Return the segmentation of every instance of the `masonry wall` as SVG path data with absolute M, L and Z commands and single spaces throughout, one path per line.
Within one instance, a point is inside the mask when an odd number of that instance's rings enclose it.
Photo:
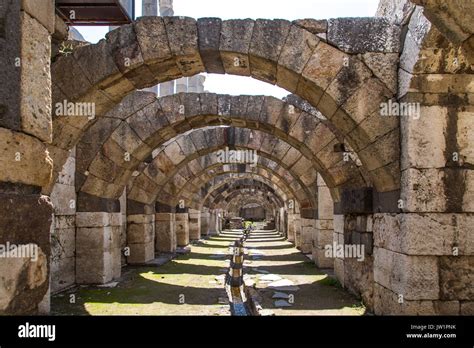
M 423 15 L 423 9 L 401 0 L 394 9 L 392 20 L 401 23 L 407 31 L 400 60 L 398 97 L 401 102 L 419 104 L 419 113 L 401 118 L 401 147 L 402 148 L 400 214 L 374 214 L 374 301 L 376 314 L 435 314 L 454 315 L 474 313 L 474 290 L 471 276 L 474 272 L 473 226 L 473 190 L 474 178 L 471 164 L 474 160 L 473 154 L 474 118 L 472 78 L 472 70 L 462 48 L 446 39 Z M 388 5 L 383 1 L 378 12 L 383 12 Z
M 0 244 L 29 245 L 37 249 L 39 257 L 37 261 L 27 258 L 6 258 L 0 264 L 0 272 L 2 279 L 0 286 L 0 314 L 28 314 L 47 313 L 49 309 L 49 287 L 51 246 L 50 239 L 53 211 L 49 197 L 41 194 L 42 189 L 48 185 L 51 177 L 52 163 L 46 148 L 52 137 L 51 122 L 51 77 L 50 73 L 51 37 L 55 30 L 54 2 L 50 0 L 35 1 L 31 0 L 19 1 L 2 1 L 0 12 L 0 21 L 2 25 L 0 31 L 0 74 L 4 83 L 0 84 L 0 206 L 2 210 L 0 217 Z M 34 278 L 27 275 L 34 274 Z

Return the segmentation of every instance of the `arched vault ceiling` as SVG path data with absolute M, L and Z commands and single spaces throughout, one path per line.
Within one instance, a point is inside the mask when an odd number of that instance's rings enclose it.
M 238 107 L 244 115 L 234 117 L 224 115 L 216 109 L 214 116 L 208 116 L 209 112 L 199 107 L 197 113 L 203 115 L 187 117 L 173 113 L 168 117 L 180 119 L 171 125 L 153 126 L 148 120 L 163 122 L 167 119 L 155 100 L 125 120 L 115 119 L 111 121 L 104 118 L 90 128 L 77 147 L 77 176 L 76 185 L 89 194 L 110 198 L 117 197 L 121 192 L 123 186 L 140 163 L 149 156 L 153 149 L 170 140 L 178 134 L 191 130 L 193 122 L 199 122 L 195 127 L 214 125 L 230 125 L 261 130 L 266 136 L 262 138 L 251 137 L 252 132 L 235 130 L 235 142 L 244 142 L 258 146 L 267 146 L 269 151 L 275 151 L 275 157 L 290 160 L 298 157 L 298 162 L 293 164 L 293 169 L 297 170 L 301 177 L 313 175 L 306 170 L 312 166 L 319 170 L 330 188 L 370 186 L 363 168 L 357 166 L 350 157 L 341 152 L 336 152 L 335 148 L 341 143 L 333 132 L 315 116 L 302 111 L 275 98 L 244 96 L 239 97 L 221 96 L 209 94 L 185 94 L 162 98 L 158 101 L 172 108 L 186 105 L 185 111 L 192 107 L 188 102 L 177 104 L 182 98 L 195 103 L 202 98 L 217 101 L 222 100 L 230 109 L 233 105 L 235 114 L 239 114 Z M 188 149 L 179 146 L 176 160 L 183 156 L 187 156 L 226 141 L 232 140 L 229 131 L 221 130 L 217 138 L 206 138 L 194 132 L 195 137 L 191 137 L 192 146 Z M 277 120 L 276 124 L 284 128 L 277 128 L 275 124 L 261 122 L 262 114 Z M 253 115 L 248 108 L 258 109 Z M 113 119 L 114 110 L 108 115 Z M 139 115 L 139 119 L 131 120 Z M 90 174 L 87 178 L 83 173 Z M 280 140 L 274 140 L 271 135 Z M 257 113 L 259 118 L 255 120 Z
M 139 174 L 135 173 L 133 184 L 129 185 L 129 195 L 132 199 L 146 203 L 150 203 L 156 194 L 171 182 L 176 181 L 176 175 L 180 176 L 180 181 L 188 181 L 195 173 L 209 165 L 217 163 L 232 163 L 232 158 L 225 159 L 225 155 L 234 150 L 240 151 L 241 158 L 251 165 L 259 163 L 276 171 L 283 177 L 287 178 L 290 186 L 296 191 L 304 190 L 307 194 L 306 200 L 311 200 L 310 196 L 317 196 L 317 170 L 306 162 L 302 162 L 310 165 L 303 172 L 298 169 L 302 155 L 284 158 L 291 146 L 272 136 L 261 132 L 244 129 L 214 128 L 208 128 L 187 133 L 175 138 L 155 151 L 152 162 L 138 169 Z M 192 139 L 204 141 L 208 139 L 215 139 L 210 146 L 197 151 Z M 262 139 L 262 143 L 252 141 L 251 137 Z M 185 153 L 189 153 L 188 157 L 184 157 Z
M 107 38 L 94 45 L 79 46 L 72 55 L 61 57 L 52 65 L 53 85 L 53 105 L 65 101 L 74 103 L 83 102 L 95 105 L 95 119 L 57 115 L 53 122 L 53 142 L 49 148 L 58 172 L 66 160 L 69 150 L 79 141 L 85 130 L 101 119 L 130 92 L 184 76 L 190 76 L 203 72 L 250 76 L 282 87 L 306 100 L 320 111 L 331 125 L 340 132 L 358 155 L 370 177 L 370 181 L 380 193 L 399 189 L 399 121 L 397 117 L 379 117 L 380 104 L 393 96 L 395 92 L 389 89 L 387 81 L 370 66 L 370 61 L 384 61 L 385 54 L 399 51 L 400 28 L 382 19 L 339 19 L 330 21 L 326 33 L 327 43 L 300 23 L 281 20 L 243 20 L 195 19 L 182 17 L 142 17 L 132 24 L 123 26 L 107 34 Z M 170 119 L 188 121 L 187 129 L 200 119 L 190 120 L 194 116 L 213 116 L 217 119 L 246 113 L 255 119 L 260 119 L 286 134 L 292 130 L 304 129 L 317 136 L 321 145 L 326 138 L 329 149 L 338 141 L 324 136 L 322 122 L 313 122 L 306 127 L 297 128 L 295 116 L 279 117 L 281 113 L 269 112 L 262 98 L 254 98 L 252 103 L 232 105 L 235 98 L 202 96 L 172 97 L 157 103 L 154 115 L 160 114 L 166 117 L 150 117 L 142 112 L 146 122 L 134 123 L 135 118 L 119 126 L 121 134 L 130 142 L 120 149 L 132 153 L 139 162 L 145 154 L 159 143 L 159 136 L 148 137 L 147 130 L 155 131 Z M 321 167 L 321 173 L 329 185 L 336 185 L 335 175 L 324 173 Z M 322 157 L 321 148 L 313 149 L 308 138 L 308 148 L 316 151 L 314 161 Z M 389 70 L 396 69 L 396 63 L 388 62 L 384 67 Z M 176 113 L 175 106 L 185 105 L 183 114 Z M 367 30 L 363 35 L 353 36 L 352 32 L 360 32 L 361 26 Z M 371 56 L 371 60 L 364 59 L 365 52 Z M 144 141 L 140 144 L 135 142 L 137 137 Z M 258 113 L 246 111 L 258 109 Z

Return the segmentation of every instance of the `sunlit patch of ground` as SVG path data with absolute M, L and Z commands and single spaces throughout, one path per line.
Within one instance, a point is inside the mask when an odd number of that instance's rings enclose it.
M 191 247 L 191 253 L 180 256 L 161 266 L 131 267 L 124 269 L 122 278 L 117 286 L 112 288 L 101 288 L 93 286 L 81 287 L 52 297 L 52 314 L 61 315 L 229 315 L 229 308 L 224 302 L 226 297 L 222 278 L 215 278 L 225 273 L 228 266 L 229 245 L 241 235 L 240 231 L 227 231 L 222 234 L 202 241 Z M 250 254 L 246 256 L 246 272 L 257 281 L 257 288 L 263 297 L 262 303 L 264 308 L 272 309 L 276 315 L 360 315 L 365 312 L 359 301 L 339 287 L 337 283 L 323 274 L 303 255 L 289 243 L 285 241 L 275 233 L 266 231 L 259 235 L 255 234 L 246 244 Z M 257 269 L 262 269 L 294 282 L 300 289 L 294 293 L 294 300 L 291 307 L 280 309 L 274 307 L 273 291 L 264 288 L 267 284 L 259 282 Z M 70 303 L 71 295 L 75 295 L 75 303 Z M 261 255 L 252 260 L 254 252 Z

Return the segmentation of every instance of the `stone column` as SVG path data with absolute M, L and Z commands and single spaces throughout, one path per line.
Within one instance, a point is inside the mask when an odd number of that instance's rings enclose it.
M 312 253 L 312 246 L 313 236 L 316 229 L 316 219 L 311 219 L 301 218 L 301 230 L 299 238 L 299 242 L 296 246 L 304 253 Z M 298 242 L 298 237 L 296 241 Z
M 362 189 L 343 190 L 341 197 L 341 202 L 334 202 L 334 208 L 333 223 L 334 229 L 333 242 L 331 248 L 327 251 L 334 259 L 334 263 L 335 273 L 342 286 L 351 292 L 361 297 L 364 303 L 369 310 L 373 309 L 374 272 L 373 245 L 373 230 L 372 225 L 374 209 L 384 209 L 376 205 L 377 199 L 377 193 L 371 188 L 360 188 Z M 389 202 L 390 196 L 384 197 L 383 201 Z
M 207 211 L 203 212 L 201 212 L 201 235 L 205 236 L 210 234 L 210 213 Z
M 287 238 L 289 242 L 295 243 L 296 235 L 296 228 L 297 214 L 295 213 L 289 212 L 288 215 L 287 223 L 288 225 L 287 229 L 288 231 Z
M 188 85 L 187 87 L 188 78 L 186 77 L 182 77 L 184 78 L 177 79 L 176 82 L 176 93 L 184 93 L 188 91 Z
M 423 15 L 429 12 L 431 18 L 438 17 L 426 8 L 418 7 L 409 15 L 403 51 L 400 57 L 398 101 L 401 107 L 410 106 L 411 111 L 400 117 L 401 137 L 401 191 L 396 198 L 399 210 L 376 211 L 374 215 L 374 310 L 376 314 L 437 315 L 474 315 L 474 290 L 472 278 L 474 271 L 474 236 L 473 232 L 474 218 L 474 179 L 472 167 L 474 160 L 474 104 L 473 99 L 468 97 L 472 91 L 472 75 L 470 71 L 469 56 L 462 54 L 458 46 L 447 41 Z M 427 60 L 433 61 L 433 64 L 425 64 Z M 440 13 L 447 13 L 445 8 Z M 435 47 L 437 54 L 432 54 Z
M 189 77 L 188 80 L 188 92 L 195 93 L 200 93 L 204 92 L 204 88 L 205 76 L 201 75 L 194 75 L 196 76 Z
M 162 253 L 173 253 L 176 251 L 177 241 L 175 226 L 175 214 L 171 213 L 155 213 L 155 248 L 157 252 Z
M 127 245 L 129 249 L 129 255 L 127 258 L 128 264 L 143 264 L 154 259 L 155 255 L 155 214 L 136 214 L 127 216 Z
M 76 282 L 79 284 L 104 284 L 120 277 L 121 273 L 120 231 L 122 222 L 122 214 L 119 212 L 76 212 Z
M 223 224 L 224 220 L 223 215 L 223 211 L 219 209 L 218 211 L 217 209 L 217 233 L 220 234 L 222 232 L 223 228 Z
M 53 219 L 53 207 L 49 198 L 40 192 L 51 185 L 52 162 L 46 150 L 52 138 L 51 89 L 50 63 L 51 59 L 51 35 L 55 30 L 55 21 L 54 0 L 34 1 L 3 1 L 0 10 L 1 31 L 0 74 L 4 82 L 0 84 L 0 242 L 3 247 L 8 244 L 18 246 L 27 245 L 28 250 L 37 251 L 38 259 L 30 258 L 4 257 L 0 260 L 1 288 L 0 314 L 34 314 L 48 312 L 49 286 L 50 271 L 49 263 L 51 252 L 50 236 Z
M 352 214 L 345 214 L 344 217 L 343 245 L 345 253 L 344 258 L 344 287 L 361 298 L 364 303 L 369 310 L 373 310 L 374 272 L 373 243 L 373 218 L 372 214 L 367 214 L 356 213 Z M 352 254 L 346 247 L 351 246 Z
M 333 208 L 334 204 L 329 190 L 321 176 L 318 174 L 317 182 L 318 188 L 318 218 L 316 221 L 316 228 L 313 236 L 312 247 L 313 260 L 318 268 L 334 268 L 334 257 L 327 257 L 325 252 L 326 246 L 331 246 L 333 242 Z
M 339 246 L 339 245 L 344 246 L 344 215 L 340 214 L 333 214 L 333 226 L 334 230 L 333 239 L 333 248 Z M 341 255 L 333 254 L 334 260 L 334 272 L 339 282 L 343 288 L 345 283 L 344 276 L 345 273 L 344 268 L 344 259 Z
M 175 219 L 176 223 L 175 224 L 177 243 L 178 246 L 183 247 L 188 245 L 190 240 L 189 231 L 189 214 L 187 213 L 176 213 L 175 215 Z
M 76 231 L 75 217 L 76 213 L 75 169 L 75 149 L 73 149 L 59 174 L 51 193 L 51 198 L 54 208 L 54 220 L 55 222 L 51 237 L 51 292 L 54 293 L 71 286 L 75 284 L 75 271 Z
M 159 3 L 159 12 L 160 16 L 173 16 L 174 14 L 173 5 L 173 1 L 171 0 L 160 0 Z M 175 81 L 170 81 L 162 83 L 159 86 L 159 93 L 160 97 L 171 95 L 175 93 Z
M 154 259 L 155 253 L 155 206 L 128 199 L 127 202 L 127 249 L 128 253 L 126 253 L 128 264 L 143 264 Z
M 154 16 L 158 15 L 158 5 L 157 0 L 142 0 L 142 15 L 145 16 Z
M 158 14 L 158 6 L 157 1 L 159 0 L 142 0 L 142 16 L 157 16 Z M 145 91 L 152 92 L 158 95 L 158 85 L 144 89 Z
M 217 215 L 215 210 L 211 210 L 210 212 L 209 221 L 209 235 L 216 235 L 218 234 L 217 229 Z
M 201 237 L 201 212 L 197 210 L 191 209 L 189 209 L 189 238 L 191 241 L 195 240 L 199 240 Z

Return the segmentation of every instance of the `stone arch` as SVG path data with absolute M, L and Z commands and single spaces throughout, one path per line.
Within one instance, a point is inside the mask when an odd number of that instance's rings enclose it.
M 242 167 L 238 165 L 223 165 L 218 163 L 210 166 L 195 175 L 192 180 L 184 183 L 176 188 L 176 193 L 172 195 L 165 192 L 161 192 L 156 196 L 156 200 L 171 207 L 177 205 L 180 199 L 184 199 L 189 205 L 196 209 L 201 205 L 202 197 L 205 196 L 205 187 L 210 179 L 219 175 L 227 173 L 237 174 L 242 173 Z M 312 214 L 315 209 L 306 201 L 298 201 L 301 197 L 301 193 L 296 192 L 291 188 L 283 177 L 278 173 L 273 171 L 267 167 L 260 165 L 254 168 L 247 166 L 244 172 L 248 172 L 265 178 L 274 182 L 274 185 L 286 196 L 295 198 L 302 208 L 306 209 L 308 214 Z
M 277 207 L 271 203 L 260 197 L 251 198 L 240 196 L 233 199 L 229 202 L 226 208 L 228 211 L 231 210 L 236 211 L 241 208 L 246 208 L 250 205 L 256 205 L 264 208 L 266 215 L 271 215 L 276 216 Z
M 263 189 L 265 188 L 250 186 L 247 187 L 246 186 L 239 188 L 230 188 L 226 190 L 213 202 L 211 206 L 214 209 L 218 209 L 220 208 L 227 212 L 230 203 L 232 203 L 235 199 L 240 198 L 238 199 L 243 199 L 246 197 L 243 197 L 246 193 L 254 189 L 253 196 L 255 193 L 255 197 L 262 201 L 265 201 L 265 197 L 268 193 Z M 272 201 L 273 205 L 277 204 L 276 199 L 269 199 Z
M 243 179 L 250 179 L 256 182 L 262 182 L 270 186 L 275 189 L 276 185 L 270 180 L 264 177 L 257 175 L 253 173 L 240 173 L 235 175 L 233 174 L 222 175 L 214 178 L 210 181 L 206 194 L 203 198 L 200 210 L 204 207 L 209 207 L 216 194 L 215 190 L 224 189 L 228 187 L 234 186 L 236 181 Z M 290 196 L 285 197 L 280 194 L 285 201 L 289 199 L 294 199 L 294 197 Z
M 158 144 L 169 140 L 177 133 L 181 133 L 192 128 L 192 124 L 220 125 L 224 124 L 259 129 L 266 133 L 274 132 L 275 136 L 283 138 L 288 144 L 275 150 L 283 152 L 290 158 L 300 150 L 303 155 L 295 165 L 302 176 L 306 175 L 305 169 L 311 166 L 310 160 L 322 175 L 326 174 L 325 178 L 331 188 L 338 186 L 362 187 L 370 185 L 362 167 L 358 167 L 351 159 L 345 162 L 343 153 L 333 151 L 341 142 L 325 123 L 314 116 L 274 98 L 244 96 L 240 97 L 220 96 L 212 94 L 181 94 L 156 100 L 131 116 L 120 114 L 120 110 L 111 111 L 108 117 L 116 116 L 113 128 L 109 120 L 102 119 L 106 126 L 102 127 L 99 122 L 91 128 L 87 135 L 77 147 L 78 155 L 76 185 L 80 187 L 85 183 L 88 192 L 92 194 L 98 185 L 102 191 L 112 191 L 109 197 L 117 196 L 121 192 L 120 186 L 92 176 L 87 178 L 81 173 L 96 172 L 91 167 L 104 173 L 105 168 L 112 168 L 117 181 L 122 185 L 127 181 L 134 169 Z M 185 106 L 185 115 L 176 114 L 180 104 Z M 204 144 L 195 144 L 196 151 L 201 151 Z M 124 153 L 130 153 L 130 161 L 125 161 Z M 108 172 L 107 180 L 115 179 Z M 278 122 L 265 120 L 276 117 Z M 127 121 L 119 120 L 123 116 Z M 167 124 L 169 118 L 172 125 Z M 150 125 L 150 119 L 155 123 Z M 255 138 L 249 141 L 257 142 Z M 258 114 L 260 119 L 255 120 Z
M 202 72 L 235 74 L 251 76 L 280 86 L 296 93 L 318 109 L 344 136 L 359 156 L 379 193 L 399 189 L 398 118 L 380 118 L 379 105 L 393 96 L 382 77 L 371 69 L 368 62 L 361 59 L 357 55 L 367 52 L 379 54 L 381 60 L 385 52 L 398 52 L 400 28 L 380 19 L 366 19 L 363 23 L 367 31 L 366 35 L 344 35 L 360 25 L 357 20 L 331 20 L 324 32 L 328 40 L 323 40 L 308 30 L 301 23 L 282 20 L 244 20 L 194 19 L 182 17 L 144 17 L 131 24 L 120 27 L 107 35 L 107 39 L 95 44 L 77 48 L 73 55 L 59 58 L 53 65 L 53 101 L 87 102 L 96 104 L 97 116 L 103 115 L 129 92 L 183 76 L 189 76 Z M 68 117 L 58 116 L 53 123 L 53 139 L 51 153 L 63 153 L 76 143 L 83 132 L 93 121 L 78 117 Z M 387 64 L 389 70 L 397 67 L 393 64 Z M 70 79 L 71 74 L 76 78 Z
M 304 200 L 314 206 L 317 193 L 314 184 L 317 178 L 313 178 L 316 172 L 314 167 L 307 168 L 307 172 L 303 175 L 293 171 L 291 166 L 282 161 L 270 152 L 275 145 L 282 142 L 278 140 L 271 142 L 270 150 L 266 150 L 264 146 L 247 142 L 249 130 L 243 129 L 236 129 L 237 135 L 233 144 L 229 144 L 228 135 L 230 129 L 207 128 L 198 134 L 200 138 L 209 139 L 216 139 L 212 145 L 199 151 L 189 153 L 186 157 L 176 152 L 183 148 L 193 149 L 191 132 L 175 138 L 171 142 L 154 151 L 155 156 L 150 164 L 144 167 L 129 186 L 129 195 L 132 199 L 149 204 L 154 197 L 182 168 L 186 168 L 184 180 L 189 180 L 189 175 L 210 164 L 217 163 L 219 159 L 215 152 L 225 149 L 230 145 L 236 150 L 245 151 L 254 151 L 258 157 L 254 159 L 268 159 L 268 161 L 262 161 L 262 165 L 267 165 L 271 168 L 284 168 L 293 177 L 289 183 L 296 191 L 304 190 L 306 196 Z M 255 136 L 260 140 L 263 133 L 255 131 Z M 144 201 L 145 197 L 149 197 L 148 201 Z
M 256 181 L 242 180 L 240 183 L 236 182 L 230 186 L 218 188 L 216 190 L 216 195 L 210 201 L 209 208 L 214 209 L 216 208 L 216 204 L 223 200 L 225 200 L 231 193 L 235 192 L 239 192 L 252 190 L 261 198 L 262 194 L 266 195 L 271 202 L 276 206 L 285 206 L 285 197 L 282 197 L 280 193 L 267 184 L 261 181 Z M 246 197 L 248 198 L 257 197 L 252 194 L 252 197 Z

